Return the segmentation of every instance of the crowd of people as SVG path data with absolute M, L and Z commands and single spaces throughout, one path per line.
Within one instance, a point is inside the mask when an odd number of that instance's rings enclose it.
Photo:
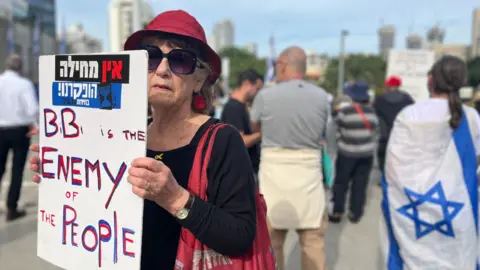
M 384 240 L 389 243 L 385 248 L 385 269 L 476 269 L 479 249 L 476 228 L 478 223 L 477 168 L 476 157 L 480 155 L 480 116 L 461 99 L 461 90 L 466 81 L 466 66 L 462 60 L 451 56 L 444 57 L 435 64 L 428 76 L 429 99 L 416 103 L 402 88 L 402 79 L 394 75 L 386 80 L 384 92 L 372 101 L 367 82 L 352 81 L 345 84 L 344 94 L 332 99 L 326 91 L 306 79 L 306 55 L 303 49 L 293 46 L 282 51 L 275 61 L 276 84 L 265 88 L 263 78 L 255 69 L 247 69 L 239 74 L 236 88 L 230 93 L 217 120 L 212 105 L 221 92 L 212 90 L 221 73 L 220 57 L 207 44 L 202 26 L 188 13 L 179 10 L 160 13 L 146 28 L 131 35 L 125 43 L 125 50 L 145 49 L 149 54 L 148 101 L 150 105 L 148 127 L 147 156 L 134 160 L 127 176 L 134 194 L 145 199 L 142 247 L 142 269 L 179 269 L 178 250 L 183 247 L 181 233 L 186 228 L 198 242 L 226 258 L 239 258 L 242 263 L 263 261 L 261 269 L 285 269 L 284 245 L 289 229 L 297 232 L 301 249 L 301 265 L 298 270 L 326 270 L 325 237 L 329 223 L 340 223 L 345 213 L 351 223 L 359 223 L 363 216 L 370 176 L 376 155 L 382 174 Z M 36 132 L 36 115 L 38 110 L 33 84 L 21 77 L 21 59 L 12 55 L 7 61 L 7 70 L 0 77 L 0 177 L 4 173 L 8 151 L 14 149 L 12 178 L 7 205 L 7 220 L 12 221 L 26 214 L 17 207 L 30 136 Z M 190 181 L 197 181 L 193 173 L 197 149 L 205 144 L 213 144 L 207 171 L 208 182 L 203 195 L 192 190 Z M 335 169 L 331 200 L 327 194 L 329 187 L 324 176 L 326 135 L 333 124 L 336 143 Z M 31 170 L 38 174 L 40 158 L 35 154 L 30 161 Z M 445 219 L 436 223 L 418 218 L 420 213 Z M 441 206 L 443 210 L 416 207 L 428 201 Z M 222 260 L 217 269 L 231 269 L 232 260 Z M 260 251 L 260 246 L 273 250 L 275 261 Z M 30 151 L 39 152 L 39 145 L 30 145 Z M 268 209 L 266 215 L 258 206 L 265 203 Z M 42 181 L 36 173 L 33 182 Z M 459 212 L 462 207 L 470 211 Z

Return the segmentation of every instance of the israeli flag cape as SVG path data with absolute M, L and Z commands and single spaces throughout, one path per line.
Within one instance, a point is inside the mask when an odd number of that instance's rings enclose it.
M 397 118 L 389 140 L 383 185 L 383 194 L 382 209 L 384 217 L 381 226 L 382 251 L 385 259 L 384 269 L 393 270 L 478 270 L 479 245 L 478 234 L 478 200 L 476 168 L 477 164 L 471 129 L 476 127 L 474 111 L 465 108 L 460 126 L 452 132 L 447 121 L 425 122 L 407 120 L 401 112 Z

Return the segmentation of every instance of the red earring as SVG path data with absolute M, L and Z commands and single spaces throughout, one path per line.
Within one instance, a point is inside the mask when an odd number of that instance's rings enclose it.
M 198 94 L 194 94 L 193 100 L 193 104 L 196 109 L 200 110 L 204 110 L 206 106 L 205 98 L 202 95 Z

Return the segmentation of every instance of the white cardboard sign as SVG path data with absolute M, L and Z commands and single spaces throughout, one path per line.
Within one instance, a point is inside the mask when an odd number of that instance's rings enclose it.
M 428 80 L 428 73 L 435 61 L 435 55 L 433 51 L 425 50 L 406 50 L 392 49 L 389 53 L 387 72 L 387 78 L 393 75 L 400 77 L 402 80 L 402 84 L 401 89 L 410 94 L 415 101 L 419 101 L 428 98 L 429 96 L 427 84 Z
M 40 165 L 42 178 L 39 189 L 38 238 L 37 255 L 55 265 L 65 269 L 140 269 L 143 209 L 143 200 L 132 193 L 131 186 L 127 181 L 128 170 L 133 159 L 144 156 L 146 151 L 147 97 L 147 67 L 148 57 L 146 51 L 132 51 L 115 54 L 98 54 L 41 56 L 39 61 L 40 95 Z

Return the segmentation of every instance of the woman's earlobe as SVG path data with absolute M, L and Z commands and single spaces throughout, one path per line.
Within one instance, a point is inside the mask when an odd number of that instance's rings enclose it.
M 197 81 L 196 85 L 194 89 L 194 93 L 196 93 L 200 92 L 200 91 L 203 86 L 205 82 L 205 80 L 204 79 L 201 79 L 197 80 Z

